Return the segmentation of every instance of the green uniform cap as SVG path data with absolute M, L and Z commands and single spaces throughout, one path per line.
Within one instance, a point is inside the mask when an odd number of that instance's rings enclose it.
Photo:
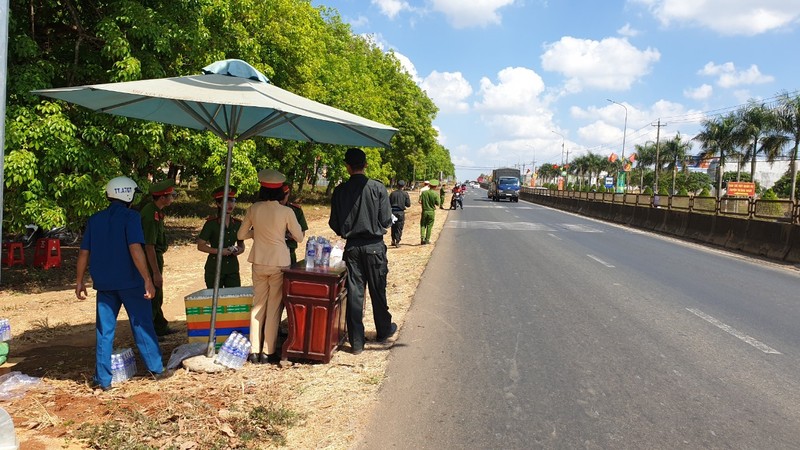
M 157 195 L 157 196 L 170 194 L 174 192 L 174 188 L 175 184 L 173 179 L 167 179 L 153 184 L 150 189 L 150 194 L 153 195 Z
M 224 194 L 224 186 L 217 187 L 212 193 L 212 197 L 215 199 L 222 199 Z M 237 194 L 237 187 L 232 185 L 229 187 L 228 198 L 235 198 Z

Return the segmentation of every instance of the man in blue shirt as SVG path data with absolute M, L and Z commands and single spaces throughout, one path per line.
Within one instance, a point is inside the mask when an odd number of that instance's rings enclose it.
M 143 249 L 144 239 L 140 216 L 136 211 L 129 209 L 135 195 L 139 190 L 135 182 L 127 177 L 118 177 L 109 181 L 105 191 L 111 205 L 89 218 L 83 237 L 77 263 L 76 297 L 82 301 L 87 295 L 84 277 L 88 266 L 97 296 L 96 325 L 96 366 L 93 381 L 102 390 L 110 390 L 112 379 L 111 359 L 117 318 L 121 305 L 126 309 L 135 341 L 147 369 L 157 378 L 163 378 L 165 374 L 162 359 L 155 332 L 150 301 L 154 296 L 155 290 L 147 265 Z

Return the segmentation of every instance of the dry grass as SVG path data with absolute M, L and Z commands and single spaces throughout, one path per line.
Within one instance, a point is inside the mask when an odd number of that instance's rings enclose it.
M 118 448 L 122 449 L 167 448 L 183 449 L 268 448 L 272 447 L 341 449 L 350 447 L 363 428 L 384 377 L 392 343 L 382 344 L 368 342 L 364 352 L 357 356 L 338 351 L 329 364 L 295 364 L 287 368 L 247 364 L 242 369 L 215 374 L 195 373 L 180 369 L 169 379 L 158 381 L 145 377 L 135 378 L 108 392 L 92 391 L 90 384 L 94 361 L 94 305 L 88 302 L 76 303 L 70 286 L 47 294 L 19 294 L 0 314 L 11 319 L 15 336 L 11 353 L 29 355 L 28 374 L 43 376 L 42 386 L 20 398 L 0 404 L 12 414 L 23 448 Z M 434 246 L 419 246 L 419 209 L 412 194 L 413 207 L 407 214 L 404 243 L 400 249 L 389 248 L 390 269 L 387 294 L 394 319 L 401 328 L 420 279 Z M 171 282 L 165 299 L 175 312 L 173 324 L 184 326 L 180 312 L 184 296 L 197 289 L 202 277 L 202 260 L 190 242 L 169 250 L 166 255 L 167 273 Z M 321 206 L 304 207 L 310 228 L 309 233 L 334 238 L 327 225 L 328 208 Z M 120 322 L 117 346 L 133 346 L 127 326 Z M 186 341 L 183 336 L 173 335 L 162 348 L 166 358 L 174 347 Z M 438 210 L 432 241 L 436 241 L 447 214 L 447 210 Z M 368 300 L 365 315 L 368 338 L 375 336 Z M 242 282 L 249 285 L 250 269 L 246 262 L 242 264 Z M 178 227 L 187 229 L 200 226 L 182 223 Z M 42 352 L 46 357 L 35 359 Z

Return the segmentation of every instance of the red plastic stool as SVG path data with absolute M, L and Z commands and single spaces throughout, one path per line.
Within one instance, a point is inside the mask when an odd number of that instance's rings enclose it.
M 18 264 L 25 265 L 24 250 L 21 242 L 11 242 L 9 243 L 3 243 L 2 248 L 2 263 L 6 264 L 8 267 L 12 267 Z
M 45 238 L 41 238 L 37 240 L 34 258 L 34 266 L 46 269 L 53 267 L 61 267 L 60 239 Z

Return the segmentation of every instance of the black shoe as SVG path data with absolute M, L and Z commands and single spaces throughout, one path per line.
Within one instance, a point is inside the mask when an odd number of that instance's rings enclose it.
M 359 346 L 361 347 L 351 347 L 350 353 L 353 355 L 360 355 L 363 351 L 364 350 L 363 346 Z
M 379 337 L 377 338 L 377 342 L 382 343 L 384 343 L 396 333 L 398 328 L 396 324 L 395 323 L 391 323 L 390 330 L 389 334 L 383 337 Z
M 169 378 L 173 375 L 174 371 L 166 369 L 159 373 L 151 372 L 149 372 L 152 377 L 157 381 L 163 380 Z
M 421 245 L 425 245 L 426 243 L 427 242 L 423 239 L 422 238 L 420 246 Z
M 100 390 L 104 392 L 107 392 L 113 389 L 113 385 L 103 386 L 102 386 L 98 384 L 93 384 L 93 389 Z
M 158 337 L 162 337 L 174 334 L 178 332 L 177 330 L 173 329 L 168 327 L 167 329 L 162 332 L 158 333 L 157 334 Z
M 259 358 L 258 354 L 252 353 L 250 353 L 247 359 L 249 363 L 254 364 L 259 364 Z
M 397 245 L 396 241 L 392 240 L 391 245 L 396 247 Z
M 261 364 L 276 364 L 280 362 L 281 357 L 280 353 L 276 351 L 276 352 L 272 354 L 268 354 L 262 353 L 260 356 L 260 360 Z

